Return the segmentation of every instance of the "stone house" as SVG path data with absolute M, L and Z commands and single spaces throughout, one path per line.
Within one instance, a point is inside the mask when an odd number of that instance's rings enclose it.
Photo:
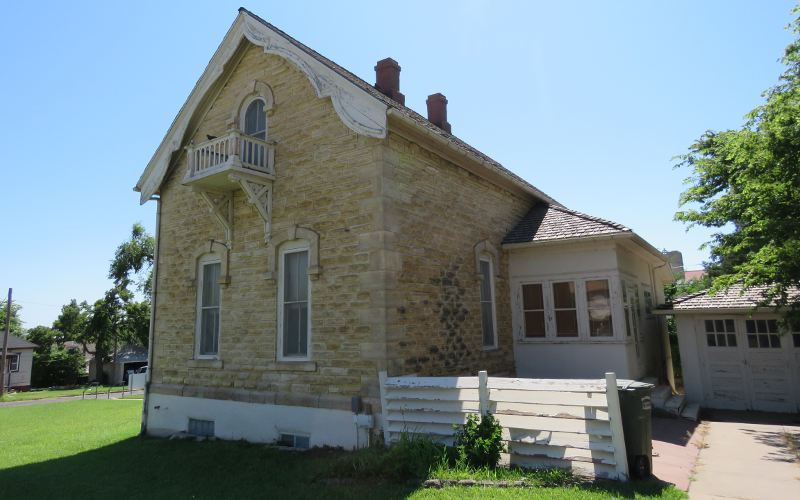
M 390 58 L 377 62 L 375 86 L 366 82 L 246 10 L 242 9 L 137 183 L 142 203 L 157 199 L 157 247 L 147 392 L 143 421 L 147 433 L 160 435 L 181 431 L 262 442 L 277 441 L 299 447 L 321 445 L 362 446 L 381 424 L 378 374 L 461 375 L 484 369 L 491 373 L 527 376 L 599 376 L 612 369 L 621 377 L 637 377 L 655 369 L 659 340 L 657 322 L 644 315 L 646 302 L 661 301 L 661 282 L 672 278 L 664 256 L 624 226 L 574 212 L 450 133 L 445 96 L 435 93 L 427 99 L 427 118 L 406 107 L 399 85 L 400 66 Z

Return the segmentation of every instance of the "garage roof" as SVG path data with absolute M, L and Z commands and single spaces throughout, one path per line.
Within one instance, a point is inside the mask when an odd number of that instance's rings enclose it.
M 659 307 L 663 315 L 673 312 L 686 312 L 708 310 L 741 310 L 754 309 L 765 301 L 765 295 L 769 288 L 768 286 L 753 287 L 746 289 L 740 285 L 735 285 L 727 290 L 711 294 L 706 290 L 677 299 L 673 303 Z M 800 298 L 800 289 L 794 289 L 789 292 L 789 300 L 794 300 Z

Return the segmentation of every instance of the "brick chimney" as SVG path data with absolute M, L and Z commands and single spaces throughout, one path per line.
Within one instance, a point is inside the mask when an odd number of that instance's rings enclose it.
M 428 120 L 435 125 L 449 133 L 451 133 L 451 126 L 447 121 L 447 100 L 445 96 L 440 93 L 429 95 L 426 102 L 427 106 Z
M 375 68 L 376 76 L 375 88 L 385 95 L 393 99 L 401 104 L 405 104 L 405 96 L 400 91 L 399 86 L 399 77 L 401 69 L 397 61 L 390 58 L 386 58 L 377 62 Z

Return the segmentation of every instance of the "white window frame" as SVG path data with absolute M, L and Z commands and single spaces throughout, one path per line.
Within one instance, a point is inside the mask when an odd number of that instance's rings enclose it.
M 220 279 L 223 275 L 223 267 L 222 262 L 218 255 L 214 254 L 209 254 L 199 258 L 197 264 L 198 268 L 197 273 L 196 320 L 195 331 L 195 359 L 208 359 L 213 360 L 220 359 L 220 355 L 222 340 L 222 313 L 223 291 L 221 285 L 218 283 L 220 299 L 219 303 L 217 352 L 214 354 L 200 354 L 201 339 L 202 331 L 202 299 L 204 283 L 204 266 L 216 264 L 220 264 Z
M 311 250 L 309 242 L 302 240 L 297 240 L 290 242 L 284 243 L 281 247 L 278 253 L 278 263 L 279 271 L 278 275 L 277 314 L 277 360 L 288 362 L 305 362 L 312 360 L 312 334 L 313 330 L 312 323 L 312 285 L 311 274 L 308 272 L 312 265 L 311 258 Z M 308 257 L 307 280 L 308 278 L 307 337 L 306 356 L 284 356 L 283 351 L 284 335 L 283 326 L 285 268 L 285 255 L 291 253 L 301 252 L 304 251 L 308 252 Z
M 515 314 L 517 318 L 516 341 L 520 343 L 624 343 L 631 339 L 626 339 L 624 331 L 624 314 L 620 305 L 621 301 L 620 290 L 620 275 L 609 273 L 602 274 L 575 274 L 525 278 L 515 279 Z M 591 336 L 589 332 L 589 321 L 588 306 L 586 294 L 586 281 L 608 280 L 611 305 L 612 328 L 613 334 L 609 336 Z M 570 282 L 575 283 L 576 307 L 578 326 L 578 335 L 573 337 L 557 336 L 556 327 L 553 288 L 553 283 Z M 543 289 L 543 299 L 545 310 L 545 327 L 546 333 L 544 337 L 525 337 L 524 312 L 522 294 L 522 285 L 541 284 Z
M 7 364 L 9 373 L 14 373 L 19 372 L 20 369 L 21 353 L 9 353 L 7 356 Z
M 267 99 L 260 95 L 254 95 L 245 99 L 242 103 L 240 115 L 239 126 L 241 133 L 250 137 L 245 130 L 245 126 L 247 111 L 252 103 L 256 101 L 260 101 L 264 104 L 265 124 L 264 134 L 265 136 L 264 141 L 268 140 L 269 136 L 268 132 L 269 128 L 269 113 L 270 107 Z
M 479 302 L 481 305 L 481 341 L 482 347 L 485 351 L 498 349 L 499 344 L 498 339 L 497 323 L 496 304 L 495 279 L 495 268 L 493 260 L 490 255 L 484 254 L 479 257 L 479 262 L 487 262 L 489 269 L 489 276 L 490 284 L 489 288 L 490 294 L 490 299 L 492 315 L 492 329 L 493 327 L 492 338 L 493 341 L 491 345 L 484 344 L 485 334 L 483 330 L 483 309 L 482 305 L 484 301 L 480 295 L 480 289 L 479 292 Z M 479 278 L 481 281 L 484 279 L 482 273 Z

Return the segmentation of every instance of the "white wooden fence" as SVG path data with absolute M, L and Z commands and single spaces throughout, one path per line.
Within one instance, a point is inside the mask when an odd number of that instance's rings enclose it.
M 397 442 L 402 433 L 424 434 L 444 443 L 453 444 L 454 424 L 463 425 L 468 414 L 491 412 L 503 427 L 503 436 L 508 446 L 507 460 L 511 465 L 532 468 L 566 468 L 583 475 L 625 480 L 629 477 L 615 373 L 608 373 L 605 380 L 531 379 L 488 377 L 483 370 L 477 377 L 387 377 L 385 372 L 380 373 L 382 411 L 384 438 L 387 443 Z

